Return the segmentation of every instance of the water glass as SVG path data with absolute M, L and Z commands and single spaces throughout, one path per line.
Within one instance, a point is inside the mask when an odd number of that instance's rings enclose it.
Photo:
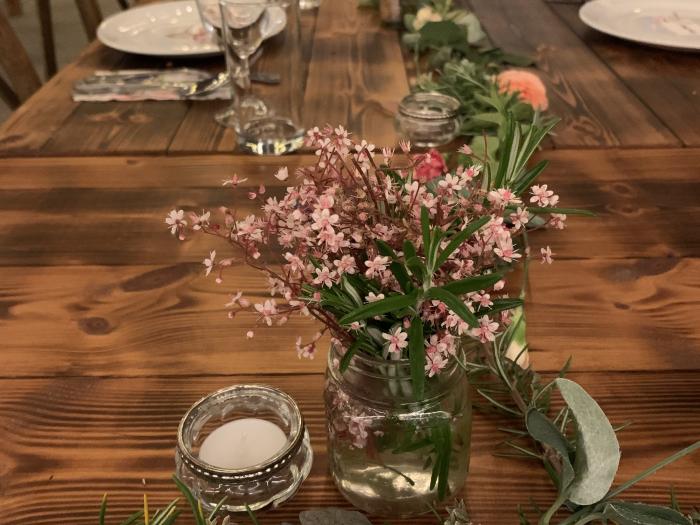
M 300 36 L 299 5 L 297 0 L 219 0 L 223 35 L 230 74 L 234 78 L 235 102 L 228 114 L 220 123 L 234 127 L 237 133 L 238 143 L 243 150 L 258 154 L 282 154 L 296 150 L 303 145 L 304 129 L 299 125 L 303 91 Z M 265 39 L 269 39 L 265 49 L 265 67 L 275 68 L 270 72 L 280 74 L 280 84 L 273 86 L 251 86 L 249 59 Z

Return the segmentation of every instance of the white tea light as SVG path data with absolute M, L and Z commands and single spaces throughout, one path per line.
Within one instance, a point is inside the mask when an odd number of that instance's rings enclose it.
M 200 447 L 199 458 L 210 465 L 223 469 L 230 469 L 235 470 L 247 468 L 265 462 L 280 452 L 287 443 L 287 436 L 279 426 L 267 420 L 256 418 L 243 418 L 229 422 L 214 430 L 205 439 Z

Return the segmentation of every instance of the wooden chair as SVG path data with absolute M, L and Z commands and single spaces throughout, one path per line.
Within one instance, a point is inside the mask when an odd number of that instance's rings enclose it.
M 41 86 L 41 82 L 25 49 L 10 24 L 5 14 L 0 10 L 0 50 L 0 68 L 7 78 L 0 77 L 0 97 L 9 107 L 14 109 L 27 99 Z
M 35 0 L 37 8 L 41 30 L 43 51 L 45 62 L 45 69 L 46 77 L 49 78 L 55 74 L 57 70 L 57 66 L 51 7 L 51 0 Z M 90 42 L 95 39 L 97 29 L 102 20 L 102 14 L 96 0 L 75 0 L 87 38 Z

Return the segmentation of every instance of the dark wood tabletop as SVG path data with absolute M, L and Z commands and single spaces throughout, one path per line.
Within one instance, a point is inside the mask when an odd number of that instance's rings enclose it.
M 223 286 L 203 277 L 201 262 L 211 246 L 198 238 L 179 243 L 169 235 L 162 220 L 170 209 L 230 205 L 231 194 L 221 188 L 221 180 L 238 172 L 252 188 L 264 182 L 272 193 L 283 190 L 273 174 L 280 165 L 295 167 L 311 161 L 311 156 L 257 157 L 233 154 L 234 136 L 214 123 L 212 116 L 223 102 L 74 103 L 70 98 L 71 83 L 97 69 L 164 65 L 159 60 L 127 56 L 93 42 L 76 62 L 62 70 L 0 128 L 0 425 L 0 521 L 5 525 L 95 524 L 102 493 L 109 492 L 113 520 L 139 508 L 143 491 L 157 505 L 177 496 L 171 480 L 177 423 L 190 404 L 208 392 L 239 382 L 266 382 L 285 389 L 297 399 L 310 427 L 315 456 L 313 471 L 297 496 L 279 510 L 259 516 L 264 525 L 294 520 L 301 509 L 331 505 L 348 507 L 328 477 L 322 399 L 324 357 L 300 361 L 293 350 L 294 336 L 315 332 L 313 324 L 297 319 L 246 342 L 244 324 L 227 320 L 223 307 L 230 289 L 263 296 L 265 281 L 252 270 L 238 265 Z M 571 354 L 574 358 L 572 376 L 595 396 L 614 424 L 633 423 L 619 435 L 623 452 L 620 481 L 700 438 L 700 227 L 700 56 L 632 45 L 588 30 L 577 19 L 577 5 L 536 0 L 472 0 L 472 5 L 494 43 L 514 52 L 533 54 L 549 92 L 552 113 L 563 118 L 547 148 L 537 155 L 552 161 L 543 181 L 555 187 L 565 203 L 597 212 L 596 219 L 571 219 L 567 231 L 537 234 L 536 245 L 551 244 L 557 261 L 550 267 L 532 264 L 527 330 L 535 368 L 546 374 L 556 372 Z M 303 115 L 307 124 L 341 123 L 380 144 L 395 144 L 394 112 L 410 86 L 397 31 L 380 25 L 375 11 L 357 9 L 354 2 L 324 0 L 319 12 L 303 15 L 307 71 Z M 556 495 L 543 469 L 537 464 L 492 455 L 502 437 L 499 418 L 479 414 L 475 419 L 471 471 L 464 494 L 476 524 L 517 524 L 517 504 L 549 505 Z M 627 499 L 668 504 L 671 486 L 686 507 L 700 502 L 700 454 L 665 469 L 632 489 Z M 278 43 L 271 42 L 260 64 L 271 69 L 282 56 Z M 216 69 L 221 58 L 186 64 Z M 432 516 L 402 523 L 434 523 Z

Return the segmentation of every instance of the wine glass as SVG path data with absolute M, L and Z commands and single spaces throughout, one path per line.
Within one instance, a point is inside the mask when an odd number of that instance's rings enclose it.
M 241 122 L 266 115 L 269 110 L 262 100 L 252 94 L 251 90 L 249 58 L 258 50 L 264 39 L 265 29 L 269 24 L 269 15 L 268 7 L 280 4 L 279 0 L 219 0 L 220 15 L 218 29 L 221 33 L 225 48 L 227 65 L 232 86 L 233 104 L 214 118 L 222 125 L 235 128 L 239 134 Z

